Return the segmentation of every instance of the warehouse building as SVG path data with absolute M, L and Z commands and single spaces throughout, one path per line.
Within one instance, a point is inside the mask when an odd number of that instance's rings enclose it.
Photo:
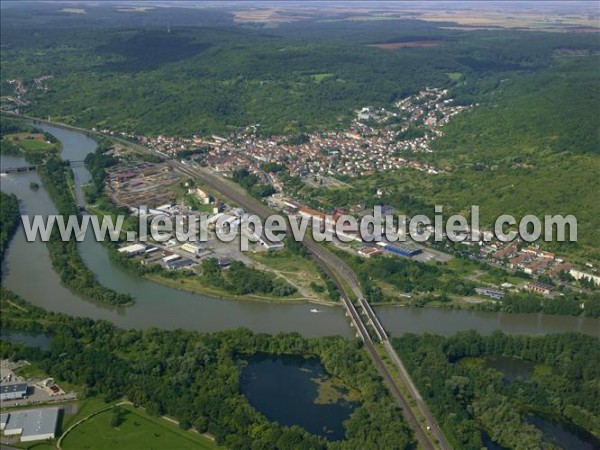
M 21 442 L 25 442 L 49 439 L 54 439 L 58 421 L 59 413 L 59 408 L 46 408 L 44 409 L 28 410 L 6 413 L 7 417 L 2 419 L 5 423 L 3 431 L 5 436 L 13 436 L 20 435 Z
M 417 255 L 422 253 L 422 249 L 410 244 L 406 243 L 401 243 L 395 242 L 397 243 L 386 244 L 382 245 L 384 250 L 391 253 L 409 258 Z
M 124 253 L 130 256 L 133 256 L 141 254 L 145 252 L 146 248 L 146 246 L 142 244 L 133 244 L 131 245 L 125 246 L 118 249 L 119 253 Z
M 180 259 L 172 260 L 170 261 L 165 263 L 165 267 L 170 270 L 175 270 L 191 266 L 195 264 L 195 261 L 192 260 L 187 258 L 178 258 Z
M 12 383 L 10 384 L 4 384 L 0 385 L 0 401 L 4 401 L 20 399 L 26 395 L 27 391 L 27 383 Z
M 179 248 L 182 250 L 195 255 L 199 255 L 203 252 L 202 248 L 198 245 L 197 245 L 190 243 L 185 243 Z

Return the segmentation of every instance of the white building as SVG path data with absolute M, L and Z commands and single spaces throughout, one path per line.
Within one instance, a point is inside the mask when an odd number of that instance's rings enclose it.
M 577 270 L 572 268 L 569 272 L 571 276 L 577 280 L 579 280 L 583 278 L 587 279 L 588 281 L 592 281 L 595 285 L 600 286 L 600 276 L 595 275 Z
M 134 244 L 126 246 L 125 246 L 118 249 L 119 253 L 124 253 L 131 256 L 136 255 L 138 255 L 144 253 L 146 249 L 146 246 L 142 244 Z
M 27 392 L 27 383 L 11 383 L 0 385 L 0 401 L 14 400 L 23 398 Z
M 12 436 L 21 435 L 21 442 L 26 442 L 39 440 L 54 439 L 58 421 L 59 413 L 59 408 L 43 408 L 45 409 L 25 410 L 7 413 L 5 424 L 3 431 L 5 436 Z
M 200 255 L 198 254 L 202 253 L 202 248 L 198 245 L 197 245 L 190 243 L 184 243 L 180 248 L 182 250 L 195 255 Z

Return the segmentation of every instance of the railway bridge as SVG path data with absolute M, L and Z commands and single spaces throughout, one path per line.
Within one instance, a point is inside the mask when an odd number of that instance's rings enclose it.
M 0 170 L 0 174 L 23 173 L 33 171 L 37 171 L 39 168 L 44 166 L 44 164 L 39 164 L 35 165 L 30 165 L 13 167 L 3 168 Z M 85 161 L 70 160 L 66 160 L 69 166 L 74 167 L 83 165 Z

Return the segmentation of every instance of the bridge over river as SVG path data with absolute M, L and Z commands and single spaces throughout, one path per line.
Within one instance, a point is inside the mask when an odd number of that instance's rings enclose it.
M 3 168 L 0 169 L 0 175 L 15 173 L 21 173 L 33 171 L 37 171 L 39 168 L 44 166 L 44 164 L 39 164 L 37 165 L 30 165 L 13 167 Z M 84 164 L 84 161 L 65 160 L 69 166 L 80 166 Z
M 365 349 L 388 387 L 393 398 L 402 410 L 407 421 L 413 430 L 420 447 L 429 450 L 439 449 L 448 450 L 452 448 L 446 439 L 403 364 L 390 343 L 387 334 L 375 313 L 364 297 L 355 273 L 347 263 L 322 245 L 321 246 L 306 235 L 302 242 L 314 259 L 332 279 L 339 289 L 342 302 L 351 321 L 351 325 L 356 329 L 358 337 L 363 341 Z M 269 207 L 252 197 L 240 187 L 204 168 L 193 168 L 171 159 L 169 163 L 174 169 L 187 176 L 198 179 L 208 186 L 264 220 L 274 212 Z M 397 378 L 383 360 L 380 350 L 387 355 L 396 370 Z M 357 297 L 360 313 L 352 299 L 351 296 Z M 373 340 L 368 325 L 372 327 L 377 343 Z M 416 411 L 409 405 L 409 397 L 416 406 Z M 417 414 L 421 417 L 424 423 L 418 420 Z

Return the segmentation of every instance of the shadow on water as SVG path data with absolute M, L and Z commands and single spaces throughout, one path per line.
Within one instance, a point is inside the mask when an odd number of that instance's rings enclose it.
M 538 415 L 531 415 L 524 420 L 533 425 L 541 431 L 544 436 L 544 440 L 554 445 L 567 450 L 575 449 L 580 450 L 596 450 L 600 449 L 600 439 L 588 432 L 570 423 L 554 420 Z

